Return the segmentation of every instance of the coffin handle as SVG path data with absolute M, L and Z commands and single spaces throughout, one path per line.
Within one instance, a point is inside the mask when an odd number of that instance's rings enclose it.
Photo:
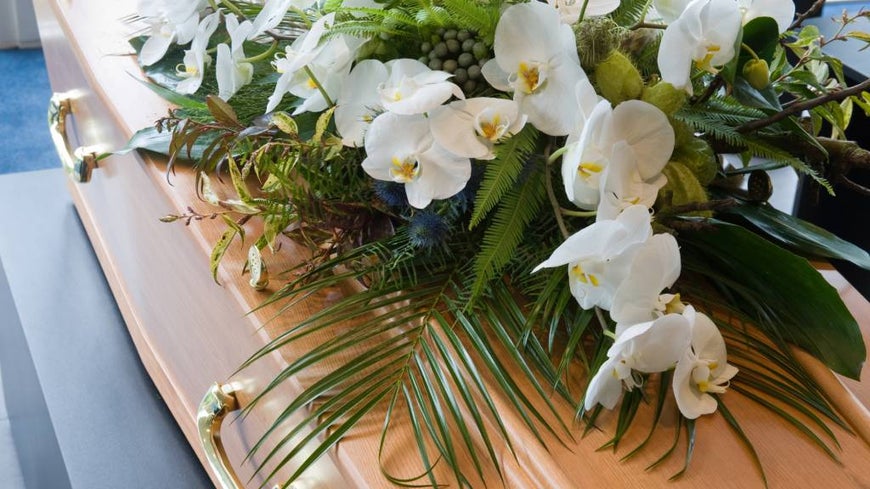
M 243 489 L 243 486 L 232 468 L 221 441 L 220 431 L 225 415 L 239 408 L 233 387 L 229 384 L 223 385 L 216 383 L 207 391 L 200 404 L 197 415 L 197 421 L 200 441 L 209 465 L 218 481 L 220 489 Z
M 90 180 L 92 171 L 97 165 L 98 154 L 92 148 L 80 147 L 71 152 L 67 131 L 66 118 L 72 114 L 72 95 L 63 93 L 54 93 L 50 100 L 48 111 L 48 124 L 51 137 L 64 169 L 69 176 L 76 182 L 85 183 Z

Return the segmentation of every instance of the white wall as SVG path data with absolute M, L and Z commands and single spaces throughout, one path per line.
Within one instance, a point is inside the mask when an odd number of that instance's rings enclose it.
M 31 0 L 0 0 L 0 48 L 35 47 L 39 45 L 39 34 Z

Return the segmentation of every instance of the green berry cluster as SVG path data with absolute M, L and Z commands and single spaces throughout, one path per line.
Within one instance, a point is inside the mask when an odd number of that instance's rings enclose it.
M 444 71 L 454 75 L 453 82 L 460 86 L 466 94 L 470 94 L 480 87 L 485 83 L 480 69 L 491 57 L 490 48 L 483 42 L 477 38 L 477 32 L 461 29 L 452 29 L 438 28 L 429 40 L 421 43 L 420 48 L 422 55 L 418 61 L 428 65 L 430 69 Z

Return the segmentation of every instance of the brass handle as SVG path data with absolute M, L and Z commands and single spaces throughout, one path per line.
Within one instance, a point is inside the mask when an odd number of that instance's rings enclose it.
M 231 466 L 220 439 L 220 429 L 225 415 L 232 411 L 238 409 L 238 403 L 232 386 L 215 383 L 204 396 L 200 404 L 197 415 L 197 421 L 201 444 L 203 448 L 209 465 L 219 481 L 220 489 L 244 489 L 242 485 Z
M 67 134 L 66 117 L 72 115 L 72 95 L 56 93 L 51 97 L 48 112 L 48 124 L 52 140 L 66 172 L 74 181 L 84 183 L 90 181 L 92 169 L 97 166 L 98 155 L 94 148 L 80 147 L 71 152 Z

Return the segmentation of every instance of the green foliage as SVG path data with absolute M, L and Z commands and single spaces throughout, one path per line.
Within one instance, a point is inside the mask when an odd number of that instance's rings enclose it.
M 626 27 L 630 27 L 642 21 L 653 0 L 623 0 L 615 11 L 610 14 L 611 19 L 620 26 Z
M 684 267 L 695 272 L 715 276 L 715 282 L 730 301 L 747 313 L 770 338 L 802 347 L 833 370 L 845 376 L 857 379 L 866 356 L 859 327 L 836 292 L 806 260 L 791 253 L 738 226 L 716 221 L 709 221 L 713 228 L 701 231 L 683 231 L 680 236 Z
M 529 224 L 536 216 L 546 197 L 546 193 L 543 182 L 544 172 L 550 170 L 539 165 L 534 165 L 525 179 L 519 181 L 515 187 L 509 190 L 501 202 L 484 234 L 480 250 L 474 260 L 473 270 L 475 279 L 471 288 L 472 298 L 477 298 L 485 292 L 487 284 L 497 276 L 512 258 L 515 250 L 523 238 L 524 232 Z
M 488 214 L 502 199 L 507 192 L 511 189 L 536 147 L 538 137 L 540 133 L 528 123 L 520 132 L 495 148 L 496 157 L 492 160 L 485 163 L 486 168 L 482 184 L 475 197 L 475 203 L 469 226 L 471 228 L 478 226 Z

